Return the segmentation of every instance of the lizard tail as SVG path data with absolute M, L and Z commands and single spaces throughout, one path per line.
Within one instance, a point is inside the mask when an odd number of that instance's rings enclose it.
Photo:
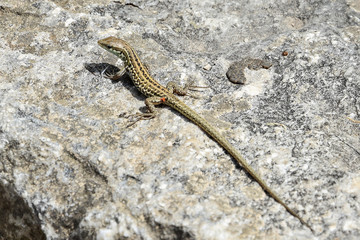
M 313 232 L 314 232 L 311 226 L 307 223 L 293 210 L 284 203 L 280 198 L 264 181 L 256 172 L 246 161 L 242 156 L 233 146 L 229 141 L 225 138 L 207 121 L 180 100 L 174 97 L 173 102 L 166 102 L 166 104 L 179 112 L 198 126 L 209 135 L 221 146 L 247 171 L 259 184 L 268 194 L 285 208 L 285 209 Z

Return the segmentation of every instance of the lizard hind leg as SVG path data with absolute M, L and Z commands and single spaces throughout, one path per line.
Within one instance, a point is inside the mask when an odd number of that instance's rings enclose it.
M 199 97 L 193 94 L 189 93 L 189 91 L 199 91 L 198 88 L 208 88 L 208 86 L 199 86 L 193 85 L 194 81 L 191 81 L 188 83 L 183 87 L 181 87 L 178 83 L 171 81 L 167 84 L 166 88 L 172 93 L 174 93 L 178 95 L 183 96 L 187 95 L 192 97 L 195 98 L 199 98 Z
M 163 98 L 159 97 L 148 97 L 147 99 L 146 97 L 145 103 L 147 107 L 148 112 L 144 113 L 138 113 L 130 115 L 123 115 L 122 117 L 129 119 L 130 123 L 127 127 L 130 127 L 139 121 L 144 120 L 149 120 L 155 118 L 157 114 L 157 109 L 156 111 L 155 105 L 157 105 L 163 103 Z

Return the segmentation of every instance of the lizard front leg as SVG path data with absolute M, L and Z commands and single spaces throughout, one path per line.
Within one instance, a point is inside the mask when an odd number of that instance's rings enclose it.
M 108 69 L 105 69 L 102 73 L 104 76 L 105 74 L 105 77 L 110 79 L 113 80 L 117 80 L 121 78 L 126 72 L 126 67 L 124 67 L 115 73 L 110 73 L 106 71 Z

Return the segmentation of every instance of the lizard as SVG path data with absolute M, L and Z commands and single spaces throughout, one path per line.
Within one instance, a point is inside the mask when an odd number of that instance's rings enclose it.
M 128 74 L 137 89 L 146 96 L 145 103 L 149 112 L 135 114 L 137 120 L 147 120 L 156 117 L 157 113 L 155 105 L 164 104 L 177 111 L 187 118 L 199 127 L 211 137 L 232 156 L 253 179 L 275 200 L 279 203 L 292 215 L 313 232 L 314 232 L 310 225 L 306 222 L 279 197 L 265 182 L 259 175 L 247 162 L 243 157 L 222 134 L 206 120 L 188 106 L 175 95 L 186 95 L 190 87 L 189 85 L 182 87 L 173 82 L 169 82 L 166 87 L 162 85 L 151 76 L 147 66 L 142 63 L 134 48 L 133 48 L 124 40 L 111 36 L 98 41 L 99 46 L 120 58 L 124 64 L 123 68 L 113 75 L 113 79 L 120 78 L 123 74 Z

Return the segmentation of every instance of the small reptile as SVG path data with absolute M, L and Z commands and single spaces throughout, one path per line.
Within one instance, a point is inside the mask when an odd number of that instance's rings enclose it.
M 113 75 L 113 79 L 121 77 L 125 72 L 129 75 L 137 89 L 147 97 L 145 103 L 148 109 L 148 113 L 139 113 L 135 115 L 138 119 L 135 121 L 154 118 L 157 115 L 155 105 L 164 104 L 176 110 L 190 120 L 208 134 L 234 158 L 258 183 L 270 196 L 278 202 L 291 214 L 312 231 L 314 230 L 296 213 L 281 200 L 278 196 L 260 177 L 241 155 L 214 127 L 198 114 L 175 96 L 174 94 L 181 95 L 185 95 L 191 86 L 187 85 L 182 88 L 173 82 L 171 82 L 165 87 L 151 77 L 147 67 L 141 62 L 138 55 L 132 47 L 124 40 L 113 37 L 109 37 L 98 41 L 98 43 L 101 47 L 120 58 L 124 63 L 124 68 Z

